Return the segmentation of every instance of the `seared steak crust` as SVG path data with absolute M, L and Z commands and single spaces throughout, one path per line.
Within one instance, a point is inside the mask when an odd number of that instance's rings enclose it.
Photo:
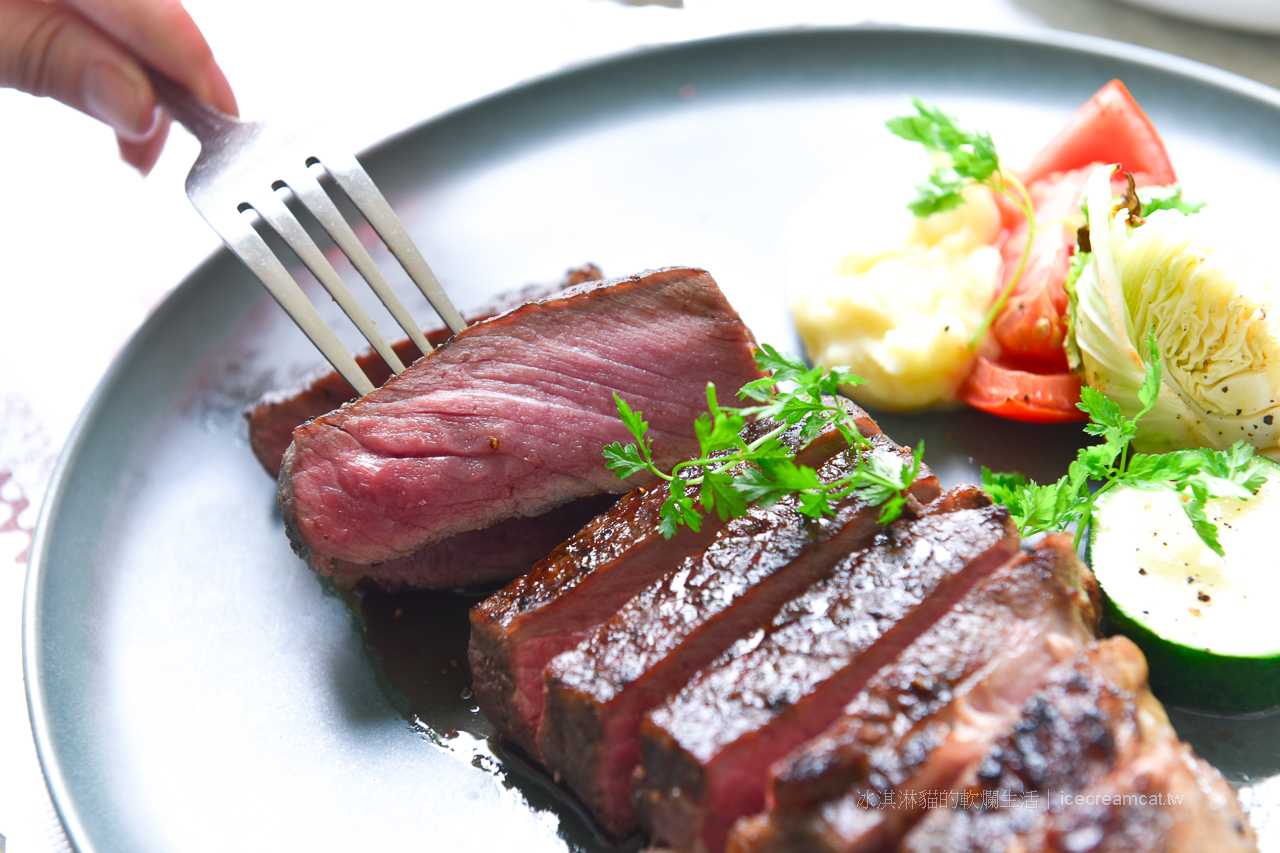
M 1018 552 L 1018 535 L 1006 509 L 972 486 L 945 494 L 916 519 L 900 519 L 876 537 L 875 543 L 784 606 L 768 626 L 739 641 L 677 694 L 649 713 L 642 726 L 642 764 L 636 774 L 637 809 L 650 837 L 679 849 L 720 850 L 733 820 L 763 810 L 768 766 L 825 729 L 879 668 L 888 664 L 982 578 L 1012 558 Z
M 482 529 L 510 517 L 533 516 L 580 496 L 629 490 L 640 483 L 621 483 L 600 463 L 600 450 L 609 442 L 631 440 L 617 414 L 613 394 L 621 393 L 648 418 L 656 464 L 666 468 L 698 449 L 692 423 L 705 406 L 706 382 L 734 389 L 760 376 L 752 358 L 753 338 L 706 272 L 673 268 L 573 289 L 471 326 L 362 399 L 300 426 L 281 467 L 279 496 L 282 515 L 295 551 L 320 573 L 338 572 L 335 561 L 365 566 L 399 558 L 464 531 Z
M 597 517 L 530 570 L 472 609 L 469 654 L 478 704 L 499 733 L 532 755 L 537 755 L 536 733 L 543 706 L 543 669 L 551 659 L 586 639 L 592 631 L 615 614 L 632 596 L 690 556 L 705 549 L 725 523 L 713 514 L 705 518 L 699 531 L 685 529 L 669 540 L 659 532 L 659 509 L 671 493 L 665 483 L 635 490 L 622 498 L 610 511 Z M 781 436 L 801 464 L 817 467 L 846 446 L 839 431 L 832 429 L 803 444 L 798 428 L 791 428 Z M 879 434 L 879 429 L 866 413 L 849 403 L 856 423 L 865 436 Z M 747 443 L 773 430 L 778 424 L 762 421 L 748 425 L 742 436 Z
M 738 822 L 727 845 L 731 851 L 877 851 L 891 848 L 925 814 L 926 796 L 953 791 L 963 775 L 978 763 L 987 747 L 1013 727 L 1024 701 L 1060 666 L 1088 646 L 1096 628 L 1086 594 L 1089 573 L 1074 554 L 1066 537 L 1051 537 L 1031 554 L 1021 554 L 984 580 L 930 629 L 918 637 L 893 664 L 881 670 L 828 730 L 774 766 L 769 783 L 768 812 Z
M 990 677 L 1002 656 L 1028 663 L 1031 659 L 1018 657 L 1028 650 L 1039 650 L 1045 635 L 1056 635 L 1069 647 L 1083 647 L 1098 631 L 1098 612 L 1095 604 L 1096 586 L 1091 571 L 1071 552 L 1069 540 L 1055 536 L 1002 568 L 980 584 L 908 648 L 893 665 L 880 671 L 830 728 L 774 767 L 769 784 L 769 806 L 778 809 L 810 807 L 861 783 L 870 792 L 886 789 L 905 774 L 884 764 L 900 753 L 924 754 L 907 746 L 908 740 L 926 729 L 928 721 Z M 1061 657 L 1062 651 L 1043 649 L 1052 656 Z
M 1081 654 L 1030 698 L 1010 732 L 995 742 L 964 782 L 966 797 L 952 808 L 935 809 L 903 839 L 903 853 L 961 853 L 994 850 L 1053 851 L 1083 849 L 1132 853 L 1215 850 L 1225 852 L 1255 850 L 1256 840 L 1227 782 L 1179 742 L 1163 710 L 1146 687 L 1147 668 L 1140 651 L 1125 637 L 1114 637 Z
M 578 647 L 555 658 L 546 668 L 546 701 L 537 743 L 547 767 L 573 789 L 607 830 L 620 836 L 636 828 L 629 777 L 639 758 L 641 715 L 680 687 L 739 638 L 766 622 L 791 598 L 828 573 L 849 552 L 866 546 L 876 533 L 879 510 L 852 495 L 839 502 L 835 516 L 816 520 L 801 515 L 790 498 L 770 508 L 755 507 L 723 528 L 706 551 L 687 560 L 661 580 L 644 589 Z M 857 451 L 845 451 L 820 468 L 819 477 L 830 482 L 856 466 Z M 911 491 L 918 502 L 930 502 L 941 492 L 935 477 L 923 469 Z M 876 453 L 895 453 L 909 465 L 909 453 L 880 435 L 872 439 Z

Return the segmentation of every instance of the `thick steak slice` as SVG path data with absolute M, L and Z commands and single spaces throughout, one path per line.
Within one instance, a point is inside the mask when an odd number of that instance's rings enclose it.
M 1033 695 L 1010 732 L 996 741 L 966 778 L 950 808 L 933 809 L 902 841 L 903 853 L 960 853 L 993 850 L 1047 851 L 1077 850 L 1127 852 L 1256 851 L 1256 840 L 1227 781 L 1179 741 L 1159 703 L 1146 687 L 1147 667 L 1139 649 L 1124 637 L 1114 637 L 1083 653 Z
M 988 746 L 1010 729 L 1026 701 L 1054 671 L 1092 642 L 1097 616 L 1088 594 L 1093 577 L 1071 549 L 1069 537 L 1049 537 L 1030 554 L 1024 552 L 979 583 L 950 612 L 917 638 L 892 665 L 882 668 L 829 729 L 772 767 L 767 798 L 770 811 L 737 822 L 726 847 L 731 851 L 877 851 L 889 849 L 920 819 L 929 799 L 952 790 L 966 771 L 975 766 Z
M 536 566 L 472 609 L 469 655 L 475 693 L 480 708 L 501 735 L 537 757 L 536 734 L 543 707 L 543 669 L 553 657 L 576 646 L 613 615 L 636 593 L 660 578 L 686 558 L 705 549 L 725 523 L 713 514 L 705 517 L 699 532 L 683 527 L 678 535 L 666 540 L 659 531 L 659 510 L 670 494 L 665 483 L 629 492 L 608 512 L 598 516 Z M 792 428 L 781 435 L 786 444 L 797 448 L 797 462 L 816 467 L 847 446 L 838 430 L 829 430 L 802 446 L 798 428 Z M 877 425 L 863 411 L 848 403 L 860 432 L 869 437 L 880 433 Z M 744 429 L 743 439 L 749 442 L 777 427 L 773 422 L 757 422 Z
M 785 603 L 835 567 L 848 553 L 867 546 L 879 529 L 879 509 L 852 495 L 838 502 L 835 516 L 812 520 L 799 512 L 790 498 L 767 509 L 755 507 L 723 528 L 709 547 L 636 595 L 614 616 L 574 650 L 559 655 L 547 666 L 545 707 L 537 741 L 546 766 L 580 797 L 607 831 L 620 836 L 636 828 L 629 778 L 639 759 L 641 716 L 676 690 L 741 637 L 769 621 Z M 830 482 L 855 468 L 859 451 L 842 452 L 819 469 L 819 477 Z M 911 491 L 918 502 L 930 502 L 941 492 L 936 479 L 923 469 Z M 873 437 L 874 453 L 897 455 L 903 464 L 911 464 L 909 453 L 882 436 Z
M 614 501 L 611 496 L 596 495 L 569 502 L 535 517 L 518 517 L 501 521 L 484 531 L 467 531 L 409 555 L 369 566 L 335 561 L 334 585 L 350 590 L 368 579 L 387 589 L 409 586 L 436 589 L 504 581 L 522 574 Z M 359 397 L 352 386 L 335 371 L 325 368 L 305 377 L 291 389 L 269 393 L 245 410 L 251 451 L 271 476 L 276 478 L 296 428 L 306 421 L 325 414 Z M 531 285 L 497 295 L 494 300 L 462 313 L 469 325 L 579 284 L 600 279 L 600 270 L 591 264 L 568 271 L 560 282 L 553 285 Z M 391 368 L 371 348 L 355 359 L 376 387 L 392 376 Z M 407 366 L 422 356 L 412 340 L 404 338 L 392 343 L 392 348 Z M 432 346 L 442 346 L 453 334 L 442 325 L 423 332 Z
M 973 585 L 1019 553 L 1019 537 L 1007 511 L 976 487 L 962 487 L 943 496 L 916 519 L 900 519 L 878 536 L 870 548 L 784 606 L 769 626 L 739 641 L 681 691 L 649 713 L 642 725 L 642 762 L 636 774 L 636 809 L 651 838 L 681 850 L 720 851 L 734 820 L 764 810 L 767 771 L 774 762 L 827 728 L 879 668 L 896 660 L 902 651 L 957 603 Z
M 473 325 L 361 400 L 299 426 L 281 467 L 279 494 L 282 515 L 295 551 L 320 573 L 333 574 L 335 559 L 363 566 L 402 557 L 461 532 L 486 528 L 506 518 L 537 515 L 570 500 L 595 493 L 627 491 L 640 483 L 618 481 L 602 462 L 601 449 L 610 442 L 632 440 L 617 414 L 613 395 L 618 392 L 647 417 L 656 464 L 665 468 L 698 450 L 692 423 L 706 405 L 706 383 L 733 390 L 758 377 L 751 335 L 705 271 L 674 268 L 576 288 Z
M 277 477 L 283 457 L 293 438 L 293 431 L 307 420 L 327 413 L 359 397 L 353 387 L 335 371 L 325 368 L 306 376 L 292 387 L 267 393 L 243 412 L 248 424 L 250 450 L 271 477 Z M 589 264 L 567 271 L 562 281 L 554 285 L 533 285 L 500 294 L 490 302 L 462 314 L 468 324 L 511 310 L 519 305 L 581 283 L 602 279 L 602 274 L 596 266 Z M 392 371 L 377 353 L 370 348 L 355 359 L 376 388 L 392 376 Z M 407 337 L 392 343 L 392 349 L 405 365 L 409 365 L 422 355 L 416 345 Z M 423 331 L 431 346 L 440 346 L 452 335 L 447 327 L 438 326 Z

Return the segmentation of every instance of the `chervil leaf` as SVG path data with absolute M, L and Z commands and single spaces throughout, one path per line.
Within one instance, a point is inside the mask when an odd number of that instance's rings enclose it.
M 681 462 L 668 474 L 655 467 L 647 439 L 648 423 L 619 396 L 615 395 L 619 416 L 636 440 L 636 444 L 611 443 L 604 451 L 606 465 L 623 479 L 646 471 L 668 482 L 670 493 L 660 510 L 660 529 L 664 536 L 673 536 L 681 526 L 699 529 L 703 511 L 714 511 L 723 519 L 742 516 L 751 503 L 770 505 L 788 496 L 796 496 L 796 506 L 807 515 L 832 512 L 832 500 L 856 490 L 869 502 L 882 507 L 881 519 L 887 522 L 900 513 L 920 465 L 918 449 L 914 464 L 863 462 L 852 476 L 830 483 L 821 481 L 813 469 L 795 463 L 791 447 L 780 439 L 784 430 L 799 428 L 801 444 L 832 427 L 840 431 L 853 448 L 869 449 L 871 443 L 859 433 L 852 413 L 860 411 L 835 397 L 840 388 L 863 381 L 841 368 L 810 367 L 793 355 L 785 354 L 766 344 L 754 353 L 758 366 L 771 374 L 744 385 L 738 397 L 760 404 L 741 408 L 720 405 L 714 385 L 707 384 L 708 412 L 697 419 L 693 428 L 701 449 L 699 457 Z M 748 443 L 741 434 L 748 418 L 767 418 L 779 425 Z
M 989 134 L 972 131 L 961 127 L 952 116 L 918 99 L 912 100 L 918 114 L 892 118 L 887 123 L 888 130 L 903 139 L 923 145 L 929 152 L 944 156 L 946 162 L 934 168 L 925 184 L 917 186 L 917 197 L 907 205 L 916 216 L 926 216 L 954 208 L 962 202 L 964 188 L 971 184 L 979 184 L 1008 197 L 1020 210 L 1028 222 L 1027 242 L 1021 259 L 1013 274 L 979 324 L 970 341 L 970 349 L 976 348 L 1002 310 L 1025 270 L 1029 250 L 1036 235 L 1035 214 L 1029 195 L 1017 178 L 1002 171 L 995 146 Z
M 641 413 L 633 410 L 621 396 L 615 392 L 614 397 L 619 416 L 630 433 L 635 437 L 637 441 L 643 443 L 648 430 L 648 424 L 644 421 Z
M 1093 435 L 1104 435 L 1109 431 L 1119 428 L 1123 417 L 1119 404 L 1106 397 L 1103 393 L 1092 387 L 1087 385 L 1081 388 L 1081 400 L 1077 407 L 1090 417 L 1090 422 L 1084 426 L 1084 432 Z
M 912 101 L 919 114 L 891 119 L 887 124 L 890 131 L 904 139 L 922 144 L 929 151 L 948 155 L 956 172 L 966 178 L 981 181 L 999 169 L 999 163 L 992 140 L 988 134 L 974 132 L 960 127 L 952 116 L 916 98 Z
M 1046 530 L 1064 505 L 1068 505 L 1074 500 L 1074 492 L 1067 478 L 1063 478 L 1055 485 L 1041 486 L 1017 473 L 997 473 L 984 466 L 982 470 L 982 484 L 993 499 L 1009 508 L 1014 522 L 1025 534 Z
M 666 539 L 675 535 L 680 524 L 686 525 L 696 532 L 700 530 L 702 517 L 695 507 L 693 499 L 687 495 L 685 481 L 677 477 L 669 483 L 670 495 L 660 509 L 659 515 L 661 520 L 660 529 Z
M 617 441 L 606 446 L 603 451 L 606 461 L 606 467 L 613 471 L 619 479 L 626 479 L 648 469 L 648 463 L 643 457 L 638 447 L 633 444 L 623 445 Z
M 1089 478 L 1106 479 L 1119 455 L 1120 446 L 1115 446 L 1109 443 L 1089 446 L 1081 449 L 1076 460 L 1069 465 L 1068 476 L 1072 486 L 1079 486 Z
M 803 492 L 799 494 L 798 511 L 807 517 L 814 518 L 832 514 L 833 510 L 829 493 L 824 491 L 816 492 Z
M 1213 464 L 1206 465 L 1206 469 L 1214 472 L 1216 476 L 1227 479 L 1254 494 L 1274 472 L 1274 463 L 1267 459 L 1258 455 L 1252 445 L 1242 438 L 1230 448 L 1215 454 Z
M 916 185 L 917 196 L 908 205 L 908 209 L 918 218 L 955 209 L 963 200 L 962 191 L 967 182 L 952 169 L 937 169 L 930 173 L 928 183 Z
M 1166 186 L 1141 188 L 1136 191 L 1141 207 L 1141 215 L 1144 219 L 1157 210 L 1172 210 L 1187 214 L 1197 213 L 1206 206 L 1204 202 L 1192 203 L 1183 199 L 1181 186 L 1176 184 Z
M 708 509 L 715 509 L 722 520 L 739 517 L 745 514 L 748 502 L 736 487 L 735 478 L 730 474 L 713 472 L 704 475 L 701 487 L 701 503 Z
M 768 343 L 764 343 L 754 352 L 754 358 L 758 368 L 773 374 L 765 380 L 757 381 L 789 381 L 794 379 L 796 375 L 805 373 L 809 370 L 802 360 L 790 354 L 782 353 Z
M 796 492 L 801 490 L 821 488 L 822 484 L 813 468 L 797 464 L 790 459 L 780 458 L 759 459 L 758 464 L 762 474 L 784 492 Z
M 1199 470 L 1204 458 L 1200 451 L 1177 451 L 1164 454 L 1135 454 L 1131 456 L 1126 469 L 1120 480 L 1123 484 L 1143 487 L 1151 485 L 1166 485 L 1178 482 L 1194 474 Z
M 743 445 L 739 434 L 745 425 L 743 414 L 737 409 L 720 406 L 717 401 L 714 384 L 707 383 L 707 396 L 709 412 L 700 416 L 695 422 L 695 434 L 699 442 L 702 456 L 707 457 L 716 452 L 730 449 Z
M 1025 476 L 1017 472 L 995 472 L 983 465 L 982 470 L 982 486 L 988 494 L 999 503 L 1011 506 L 1015 503 L 1030 484 Z
M 756 460 L 757 467 L 743 471 L 737 479 L 736 488 L 745 501 L 769 507 L 783 497 L 805 490 L 820 490 L 824 487 L 813 468 L 797 465 L 791 458 L 770 457 Z
M 1065 479 L 1060 479 L 1055 485 L 1041 486 L 1032 483 L 1022 496 L 1018 506 L 1018 514 L 1024 519 L 1018 524 L 1031 526 L 1037 530 L 1043 530 L 1056 515 L 1071 507 L 1074 503 L 1076 495 Z
M 1218 538 L 1216 526 L 1208 520 L 1205 508 L 1205 504 L 1208 498 L 1206 491 L 1198 484 L 1190 484 L 1190 497 L 1185 497 L 1182 503 L 1184 511 L 1203 543 L 1221 557 L 1226 556 Z
M 1064 476 L 1055 487 L 1041 487 L 1017 474 L 995 474 L 984 468 L 982 480 L 994 499 L 1007 506 L 1023 534 L 1064 529 L 1075 524 L 1077 545 L 1090 523 L 1099 497 L 1118 486 L 1143 489 L 1164 488 L 1178 493 L 1189 521 L 1206 546 L 1223 555 L 1216 529 L 1206 515 L 1207 500 L 1232 496 L 1243 499 L 1251 497 L 1274 471 L 1274 463 L 1260 456 L 1244 440 L 1225 450 L 1188 449 L 1159 454 L 1128 454 L 1128 445 L 1135 433 L 1135 422 L 1151 409 L 1159 389 L 1160 375 L 1159 352 L 1152 332 L 1147 342 L 1151 353 L 1140 398 L 1144 406 L 1133 420 L 1122 415 L 1119 406 L 1091 387 L 1083 387 L 1080 408 L 1091 416 L 1085 432 L 1103 438 L 1102 443 L 1082 448 Z

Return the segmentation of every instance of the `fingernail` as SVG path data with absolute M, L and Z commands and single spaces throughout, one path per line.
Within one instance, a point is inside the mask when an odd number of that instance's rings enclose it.
M 156 125 L 156 111 L 149 96 L 149 86 L 141 70 L 132 66 L 124 66 L 108 60 L 98 60 L 91 63 L 86 70 L 84 97 L 87 112 L 110 126 L 122 136 L 138 140 L 145 139 Z

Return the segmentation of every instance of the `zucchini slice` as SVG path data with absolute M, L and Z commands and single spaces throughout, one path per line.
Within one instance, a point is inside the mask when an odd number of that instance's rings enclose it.
M 1183 512 L 1178 495 L 1167 489 L 1117 489 L 1102 497 L 1093 519 L 1090 548 L 1092 566 L 1104 596 L 1104 628 L 1110 633 L 1124 633 L 1144 651 L 1150 667 L 1150 683 L 1156 695 L 1169 704 L 1219 711 L 1256 712 L 1280 706 L 1280 523 L 1280 477 L 1272 476 L 1252 499 L 1222 498 L 1208 502 L 1207 515 L 1217 528 L 1225 559 L 1203 545 Z

